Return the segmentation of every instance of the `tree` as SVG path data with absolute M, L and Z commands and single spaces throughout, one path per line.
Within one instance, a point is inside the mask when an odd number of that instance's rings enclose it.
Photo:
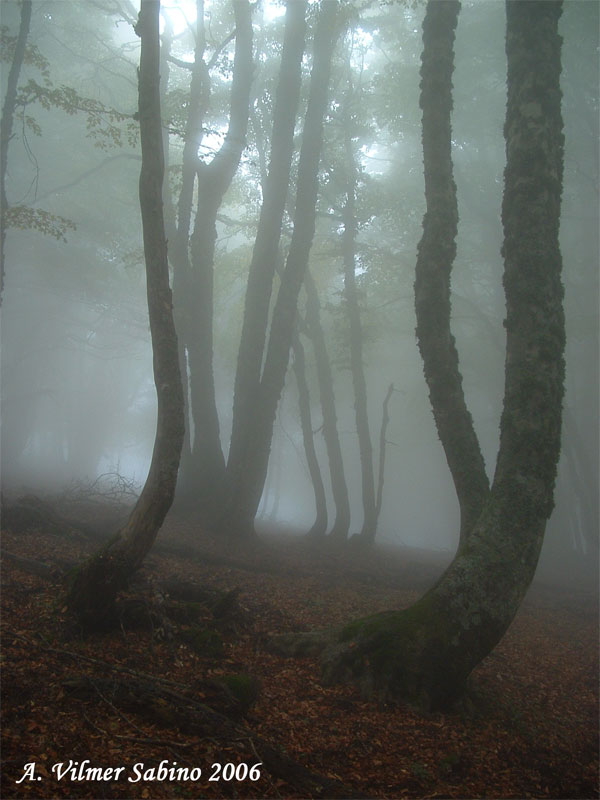
M 306 2 L 287 3 L 284 39 L 273 117 L 270 162 L 267 176 L 264 182 L 262 207 L 249 270 L 235 380 L 232 428 L 226 475 L 227 507 L 243 481 L 251 428 L 254 424 L 254 413 L 258 400 L 258 391 L 268 324 L 268 317 L 274 276 L 277 263 L 282 223 L 288 191 L 293 148 L 293 140 L 301 83 L 301 64 L 304 50 Z
M 460 541 L 464 542 L 481 511 L 489 492 L 488 478 L 471 416 L 465 402 L 456 346 L 450 327 L 450 274 L 456 251 L 455 239 L 458 226 L 458 212 L 451 154 L 451 130 L 453 47 L 454 32 L 460 6 L 459 2 L 446 2 L 435 8 L 430 3 L 423 30 L 424 47 L 421 74 L 421 105 L 423 112 L 422 129 L 427 210 L 423 222 L 423 234 L 418 250 L 415 283 L 416 332 L 436 425 L 454 482 L 461 511 Z
M 12 133 L 13 122 L 17 98 L 17 87 L 21 67 L 25 58 L 26 44 L 30 26 L 32 5 L 31 0 L 23 0 L 21 6 L 21 15 L 19 31 L 7 80 L 7 88 L 2 110 L 2 117 L 0 121 L 0 302 L 1 304 L 4 282 L 5 266 L 4 248 L 6 233 L 6 218 L 8 207 L 5 185 L 8 161 L 8 148 Z
M 321 6 L 315 34 L 314 55 L 309 94 L 298 167 L 298 176 L 293 231 L 282 279 L 273 312 L 268 344 L 260 382 L 251 393 L 252 402 L 245 407 L 252 412 L 252 420 L 247 417 L 241 450 L 237 452 L 230 472 L 231 450 L 228 464 L 229 496 L 221 523 L 225 530 L 235 535 L 252 535 L 253 524 L 265 481 L 276 410 L 285 381 L 293 335 L 298 297 L 305 274 L 315 229 L 315 212 L 318 190 L 318 175 L 323 135 L 324 118 L 327 107 L 331 59 L 338 31 L 337 18 L 338 3 L 333 0 Z M 232 451 L 234 444 L 232 433 Z
M 307 269 L 304 281 L 306 296 L 306 323 L 314 350 L 323 420 L 323 432 L 328 458 L 332 491 L 336 514 L 330 535 L 333 541 L 341 542 L 347 540 L 351 516 L 348 490 L 341 447 L 338 430 L 334 382 L 321 318 L 319 296 L 311 271 Z
M 164 170 L 160 108 L 159 45 L 160 0 L 142 0 L 136 31 L 141 39 L 139 82 L 139 114 L 142 156 L 139 190 L 146 266 L 148 307 L 154 360 L 154 375 L 158 401 L 158 417 L 152 461 L 145 485 L 124 527 L 118 531 L 106 546 L 76 570 L 71 577 L 67 600 L 70 609 L 85 626 L 102 625 L 111 620 L 117 593 L 124 588 L 151 548 L 173 500 L 184 432 L 182 385 L 178 362 L 177 339 L 173 320 L 167 254 L 162 205 L 162 187 Z
M 206 46 L 204 28 L 204 3 L 198 1 L 196 46 L 190 89 L 190 99 L 183 154 L 182 184 L 178 205 L 178 222 L 175 239 L 174 262 L 177 272 L 175 299 L 179 333 L 187 353 L 187 366 L 189 372 L 190 408 L 194 432 L 190 455 L 184 464 L 183 484 L 179 491 L 199 505 L 208 520 L 214 515 L 222 497 L 225 463 L 221 445 L 219 422 L 215 394 L 213 364 L 213 274 L 216 239 L 216 219 L 225 194 L 236 172 L 246 141 L 250 89 L 253 75 L 251 8 L 247 0 L 238 0 L 233 4 L 235 17 L 235 49 L 228 130 L 222 145 L 208 164 L 199 158 L 199 149 L 203 136 L 203 127 L 210 96 L 210 70 L 225 43 L 215 51 L 207 64 L 202 56 Z M 196 180 L 198 197 L 192 234 L 190 239 L 191 215 L 194 187 Z M 184 357 L 180 354 L 182 369 L 186 366 Z
M 508 96 L 505 127 L 506 161 L 502 217 L 504 232 L 504 283 L 507 313 L 505 325 L 507 332 L 504 405 L 495 475 L 488 497 L 449 567 L 434 587 L 409 609 L 384 613 L 356 621 L 332 633 L 285 637 L 273 643 L 285 652 L 321 651 L 325 681 L 356 680 L 366 695 L 407 701 L 425 708 L 445 708 L 460 695 L 473 668 L 493 650 L 515 616 L 535 572 L 547 520 L 552 510 L 556 468 L 560 451 L 565 342 L 561 276 L 562 261 L 558 242 L 563 165 L 563 143 L 560 82 L 562 42 L 557 30 L 562 8 L 561 2 L 508 0 L 506 38 Z M 459 4 L 429 1 L 423 26 L 422 94 L 424 142 L 427 136 L 428 106 L 442 99 L 429 83 L 430 58 L 436 53 L 446 67 L 439 80 L 451 69 L 453 28 Z M 452 220 L 452 197 L 445 193 Z M 448 89 L 443 102 L 449 115 Z M 444 125 L 446 149 L 450 126 Z
M 305 352 L 299 333 L 296 327 L 292 344 L 294 357 L 293 366 L 297 384 L 299 413 L 307 462 L 315 497 L 316 518 L 310 530 L 308 535 L 316 539 L 321 538 L 325 535 L 327 527 L 327 508 L 325 490 L 315 448 L 309 390 L 306 374 Z

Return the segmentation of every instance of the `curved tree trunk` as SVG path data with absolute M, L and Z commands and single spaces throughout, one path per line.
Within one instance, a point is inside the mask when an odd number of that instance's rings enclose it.
M 286 263 L 273 313 L 265 361 L 260 382 L 253 396 L 252 424 L 248 426 L 244 449 L 235 462 L 235 482 L 228 488 L 230 495 L 221 524 L 228 533 L 235 535 L 253 535 L 253 524 L 265 481 L 276 410 L 283 388 L 288 365 L 296 314 L 298 296 L 304 279 L 315 228 L 315 213 L 318 191 L 318 172 L 323 136 L 324 116 L 327 109 L 329 82 L 332 54 L 336 38 L 338 2 L 329 0 L 321 6 L 314 39 L 314 55 L 309 95 L 299 160 L 294 226 Z
M 25 56 L 26 43 L 29 32 L 32 9 L 32 0 L 22 0 L 19 32 L 17 38 L 7 80 L 6 92 L 0 122 L 0 304 L 1 304 L 4 284 L 5 266 L 5 258 L 4 251 L 6 232 L 6 218 L 8 207 L 5 184 L 8 162 L 8 148 L 12 133 L 14 115 L 16 104 L 17 86 L 20 72 Z
M 423 48 L 421 75 L 422 134 L 427 208 L 423 223 L 423 234 L 418 249 L 415 284 L 416 331 L 435 422 L 456 489 L 461 514 L 460 543 L 464 543 L 488 496 L 489 483 L 472 419 L 465 402 L 455 341 L 450 329 L 450 274 L 456 251 L 455 240 L 458 222 L 458 212 L 451 154 L 451 129 L 453 50 L 454 36 L 460 5 L 457 0 L 446 2 L 429 2 L 423 26 Z
M 325 680 L 356 680 L 367 695 L 407 701 L 426 708 L 444 708 L 459 696 L 472 669 L 491 652 L 511 623 L 534 575 L 547 521 L 553 506 L 553 493 L 560 448 L 564 369 L 564 318 L 562 306 L 561 258 L 558 240 L 563 163 L 560 70 L 561 39 L 557 31 L 562 4 L 553 0 L 526 1 L 508 0 L 507 11 L 508 98 L 505 131 L 507 159 L 503 208 L 507 345 L 504 400 L 499 451 L 493 484 L 486 504 L 455 559 L 436 585 L 411 607 L 403 611 L 392 611 L 357 621 L 334 634 L 282 640 L 278 645 L 283 651 L 322 651 Z M 451 5 L 430 0 L 424 25 L 426 32 L 436 14 Z
M 184 433 L 182 386 L 178 363 L 177 340 L 173 320 L 167 254 L 162 205 L 163 159 L 159 83 L 159 0 L 142 0 L 136 32 L 141 36 L 141 49 L 139 79 L 139 111 L 142 152 L 142 164 L 139 187 L 146 266 L 148 307 L 153 352 L 154 374 L 158 403 L 157 428 L 150 470 L 141 494 L 127 522 L 106 547 L 76 570 L 71 577 L 67 600 L 68 605 L 85 627 L 97 627 L 111 622 L 116 594 L 124 588 L 151 548 L 173 500 Z
M 308 534 L 310 537 L 321 538 L 325 535 L 327 526 L 327 508 L 325 490 L 315 448 L 313 435 L 309 389 L 306 377 L 305 355 L 303 347 L 297 328 L 294 333 L 293 344 L 294 361 L 293 363 L 298 391 L 298 400 L 303 439 L 307 462 L 315 497 L 316 519 Z

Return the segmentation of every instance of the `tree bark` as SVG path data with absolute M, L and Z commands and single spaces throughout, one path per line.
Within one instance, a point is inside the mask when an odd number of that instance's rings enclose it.
M 373 465 L 373 451 L 369 427 L 367 393 L 363 362 L 363 338 L 356 284 L 356 245 L 357 227 L 356 210 L 357 170 L 355 153 L 353 149 L 350 106 L 352 99 L 351 87 L 346 98 L 344 126 L 344 147 L 346 182 L 346 200 L 342 211 L 343 231 L 341 240 L 344 269 L 344 291 L 345 307 L 350 329 L 350 360 L 355 402 L 355 416 L 360 456 L 362 495 L 364 518 L 359 540 L 363 543 L 369 545 L 375 540 L 377 522 Z
M 298 391 L 298 400 L 303 439 L 307 462 L 315 497 L 316 519 L 308 534 L 312 538 L 321 538 L 325 536 L 327 525 L 327 508 L 325 490 L 315 448 L 311 414 L 310 397 L 306 376 L 305 353 L 297 328 L 294 333 L 293 344 L 294 361 L 293 363 Z
M 8 148 L 11 137 L 16 104 L 17 86 L 21 69 L 25 56 L 26 43 L 29 32 L 32 9 L 32 0 L 22 0 L 19 31 L 7 80 L 6 92 L 2 110 L 2 116 L 0 122 L 0 306 L 1 304 L 4 285 L 5 267 L 5 254 L 6 220 L 8 205 L 5 184 L 8 162 Z
M 198 151 L 203 135 L 203 120 L 210 101 L 209 67 L 204 60 L 205 41 L 203 27 L 204 3 L 198 0 L 196 48 L 190 88 L 190 107 L 186 130 L 182 170 L 182 185 L 178 205 L 178 226 L 173 258 L 176 270 L 176 301 L 178 328 L 183 340 L 179 359 L 187 381 L 188 369 L 190 402 L 188 426 L 193 422 L 193 441 L 186 452 L 179 484 L 178 497 L 186 504 L 193 504 L 207 522 L 211 523 L 222 499 L 225 468 L 215 390 L 213 362 L 213 308 L 214 258 L 217 235 L 216 218 L 224 196 L 236 172 L 246 141 L 250 91 L 253 73 L 251 8 L 247 0 L 237 0 L 233 3 L 236 24 L 235 35 L 235 48 L 228 131 L 222 146 L 208 165 L 199 160 Z M 197 177 L 198 197 L 193 232 L 190 239 L 194 188 Z
M 110 622 L 117 593 L 123 589 L 150 549 L 173 501 L 184 431 L 182 386 L 178 362 L 177 340 L 173 319 L 162 201 L 162 187 L 164 170 L 159 87 L 159 0 L 142 0 L 136 32 L 141 36 L 141 49 L 139 79 L 139 112 L 142 155 L 142 164 L 139 188 L 146 267 L 148 308 L 153 352 L 154 375 L 158 402 L 157 427 L 151 464 L 147 479 L 139 498 L 126 524 L 101 551 L 86 562 L 71 575 L 67 599 L 68 605 L 84 627 L 98 627 Z
M 393 382 L 388 388 L 382 407 L 382 419 L 380 431 L 379 452 L 378 479 L 375 512 L 376 523 L 378 520 L 381 512 L 384 482 L 385 472 L 386 446 L 386 433 L 389 420 L 389 415 L 388 408 L 390 399 L 394 390 Z
M 240 459 L 236 461 L 235 481 L 228 487 L 231 499 L 226 508 L 222 523 L 225 530 L 234 535 L 252 535 L 253 524 L 265 481 L 276 410 L 284 385 L 292 339 L 298 297 L 305 273 L 315 228 L 315 212 L 318 190 L 318 173 L 323 135 L 324 117 L 327 105 L 331 59 L 336 37 L 337 1 L 331 0 L 321 7 L 315 35 L 313 64 L 308 102 L 299 161 L 294 228 L 284 271 L 273 313 L 268 345 L 261 379 L 254 399 L 252 425 L 248 427 L 245 449 Z
M 198 186 L 198 202 L 191 244 L 190 294 L 194 308 L 188 323 L 187 351 L 190 374 L 191 409 L 194 425 L 194 437 L 190 464 L 194 497 L 208 523 L 214 520 L 223 500 L 225 473 L 225 459 L 221 444 L 219 418 L 216 401 L 213 359 L 213 310 L 214 258 L 217 235 L 216 218 L 224 196 L 235 174 L 246 143 L 250 92 L 253 72 L 251 7 L 247 0 L 236 0 L 234 7 L 236 26 L 236 43 L 231 94 L 229 126 L 223 145 L 208 165 L 200 161 L 197 166 Z
M 435 422 L 455 486 L 461 512 L 460 543 L 465 542 L 489 494 L 489 483 L 472 419 L 465 402 L 455 341 L 450 328 L 451 305 L 450 294 L 450 274 L 456 251 L 455 239 L 458 225 L 458 212 L 451 154 L 452 75 L 454 66 L 453 44 L 460 3 L 456 0 L 429 4 L 423 26 L 423 49 L 421 75 L 422 136 L 425 178 L 426 213 L 423 222 L 423 234 L 418 249 L 415 284 L 416 332 Z
M 334 523 L 329 534 L 333 541 L 342 542 L 347 541 L 350 523 L 350 510 L 349 497 L 337 424 L 337 416 L 333 380 L 325 339 L 320 317 L 320 306 L 317 289 L 309 269 L 307 269 L 304 282 L 306 294 L 306 322 L 314 349 L 323 419 L 323 432 L 329 463 L 332 492 L 336 511 Z
M 291 0 L 287 3 L 284 42 L 273 116 L 269 170 L 263 189 L 263 202 L 249 272 L 234 390 L 232 429 L 226 475 L 227 507 L 243 481 L 250 436 L 257 404 L 273 281 L 277 262 L 282 223 L 288 191 L 294 143 L 293 139 L 301 84 L 301 65 L 304 52 L 306 2 L 302 0 Z M 230 524 L 224 523 L 223 527 L 231 528 Z M 244 532 L 249 533 L 248 526 Z
M 562 2 L 509 0 L 507 7 L 508 96 L 505 129 L 507 158 L 503 210 L 507 345 L 505 375 L 505 391 L 498 458 L 490 495 L 468 537 L 440 581 L 409 609 L 378 614 L 351 624 L 334 633 L 282 640 L 279 650 L 321 652 L 326 681 L 356 680 L 366 695 L 405 701 L 430 709 L 447 707 L 460 695 L 473 668 L 492 651 L 511 623 L 533 578 L 542 544 L 546 522 L 551 512 L 561 436 L 561 409 L 564 390 L 564 316 L 562 307 L 561 256 L 558 242 L 563 164 L 563 142 L 560 87 L 561 41 L 557 28 L 562 9 Z M 426 31 L 433 15 L 451 4 L 429 0 L 424 27 Z

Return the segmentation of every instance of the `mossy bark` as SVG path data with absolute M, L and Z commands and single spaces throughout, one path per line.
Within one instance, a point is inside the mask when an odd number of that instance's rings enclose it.
M 489 484 L 482 455 L 464 395 L 458 354 L 451 328 L 451 272 L 456 252 L 455 238 L 458 226 L 458 209 L 451 151 L 452 74 L 454 67 L 453 45 L 460 4 L 457 0 L 446 2 L 429 2 L 423 25 L 423 50 L 421 72 L 422 135 L 425 183 L 426 213 L 423 220 L 423 233 L 418 249 L 415 279 L 415 307 L 417 322 L 416 332 L 435 423 L 455 486 L 461 514 L 460 541 L 464 543 L 488 496 Z
M 157 428 L 151 465 L 147 479 L 139 498 L 126 524 L 103 549 L 74 571 L 70 578 L 66 603 L 85 628 L 103 627 L 112 621 L 116 596 L 127 584 L 131 576 L 139 567 L 153 543 L 173 500 L 184 433 L 182 384 L 179 369 L 177 339 L 173 320 L 162 203 L 162 187 L 164 171 L 159 83 L 159 1 L 143 0 L 136 29 L 142 40 L 140 62 L 139 89 L 139 109 L 142 157 L 139 189 L 146 265 L 148 309 L 154 360 L 154 376 L 158 399 Z
M 560 83 L 561 40 L 557 32 L 562 3 L 553 1 L 525 2 L 514 0 L 507 3 L 508 100 L 505 131 L 507 155 L 503 209 L 507 343 L 504 404 L 498 459 L 491 491 L 457 556 L 436 585 L 413 606 L 403 611 L 392 611 L 354 622 L 336 632 L 281 642 L 283 650 L 300 649 L 304 643 L 312 653 L 321 652 L 325 681 L 351 680 L 357 682 L 366 696 L 406 701 L 427 709 L 445 708 L 459 697 L 473 668 L 490 653 L 512 622 L 535 573 L 546 523 L 553 506 L 553 493 L 560 447 L 564 368 L 564 320 L 562 307 L 561 256 L 558 241 L 563 163 L 563 144 Z M 433 0 L 427 8 L 445 5 Z

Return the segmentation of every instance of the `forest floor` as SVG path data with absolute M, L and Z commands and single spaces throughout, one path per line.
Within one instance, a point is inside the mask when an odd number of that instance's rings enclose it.
M 69 623 L 61 600 L 61 580 L 31 574 L 28 566 L 41 562 L 65 566 L 93 552 L 99 542 L 82 529 L 62 529 L 54 523 L 3 530 L 2 589 L 2 798 L 298 798 L 302 797 L 417 798 L 594 798 L 598 796 L 598 634 L 597 597 L 589 590 L 570 591 L 534 584 L 507 636 L 473 674 L 468 700 L 451 713 L 422 714 L 403 706 L 381 706 L 363 701 L 353 686 L 323 687 L 315 659 L 286 659 L 270 653 L 264 644 L 271 633 L 322 628 L 378 611 L 411 604 L 444 568 L 443 558 L 415 550 L 375 548 L 372 552 L 316 550 L 299 537 L 266 535 L 257 547 L 226 549 L 190 521 L 171 514 L 141 574 L 140 596 L 148 598 L 163 579 L 190 581 L 216 591 L 240 590 L 226 597 L 235 602 L 235 614 L 218 616 L 206 606 L 184 638 L 160 627 L 126 628 L 85 638 Z M 203 729 L 187 718 L 191 699 L 211 705 L 211 690 L 227 675 L 252 676 L 259 691 L 255 702 L 230 723 L 215 715 L 212 729 Z M 164 769 L 201 768 L 201 772 L 172 774 L 180 780 L 161 779 L 160 762 Z M 84 511 L 97 528 L 105 511 L 98 505 Z M 124 768 L 119 774 L 84 772 L 89 767 Z M 153 680 L 157 694 L 135 704 Z M 61 509 L 60 514 L 81 516 L 83 509 Z

